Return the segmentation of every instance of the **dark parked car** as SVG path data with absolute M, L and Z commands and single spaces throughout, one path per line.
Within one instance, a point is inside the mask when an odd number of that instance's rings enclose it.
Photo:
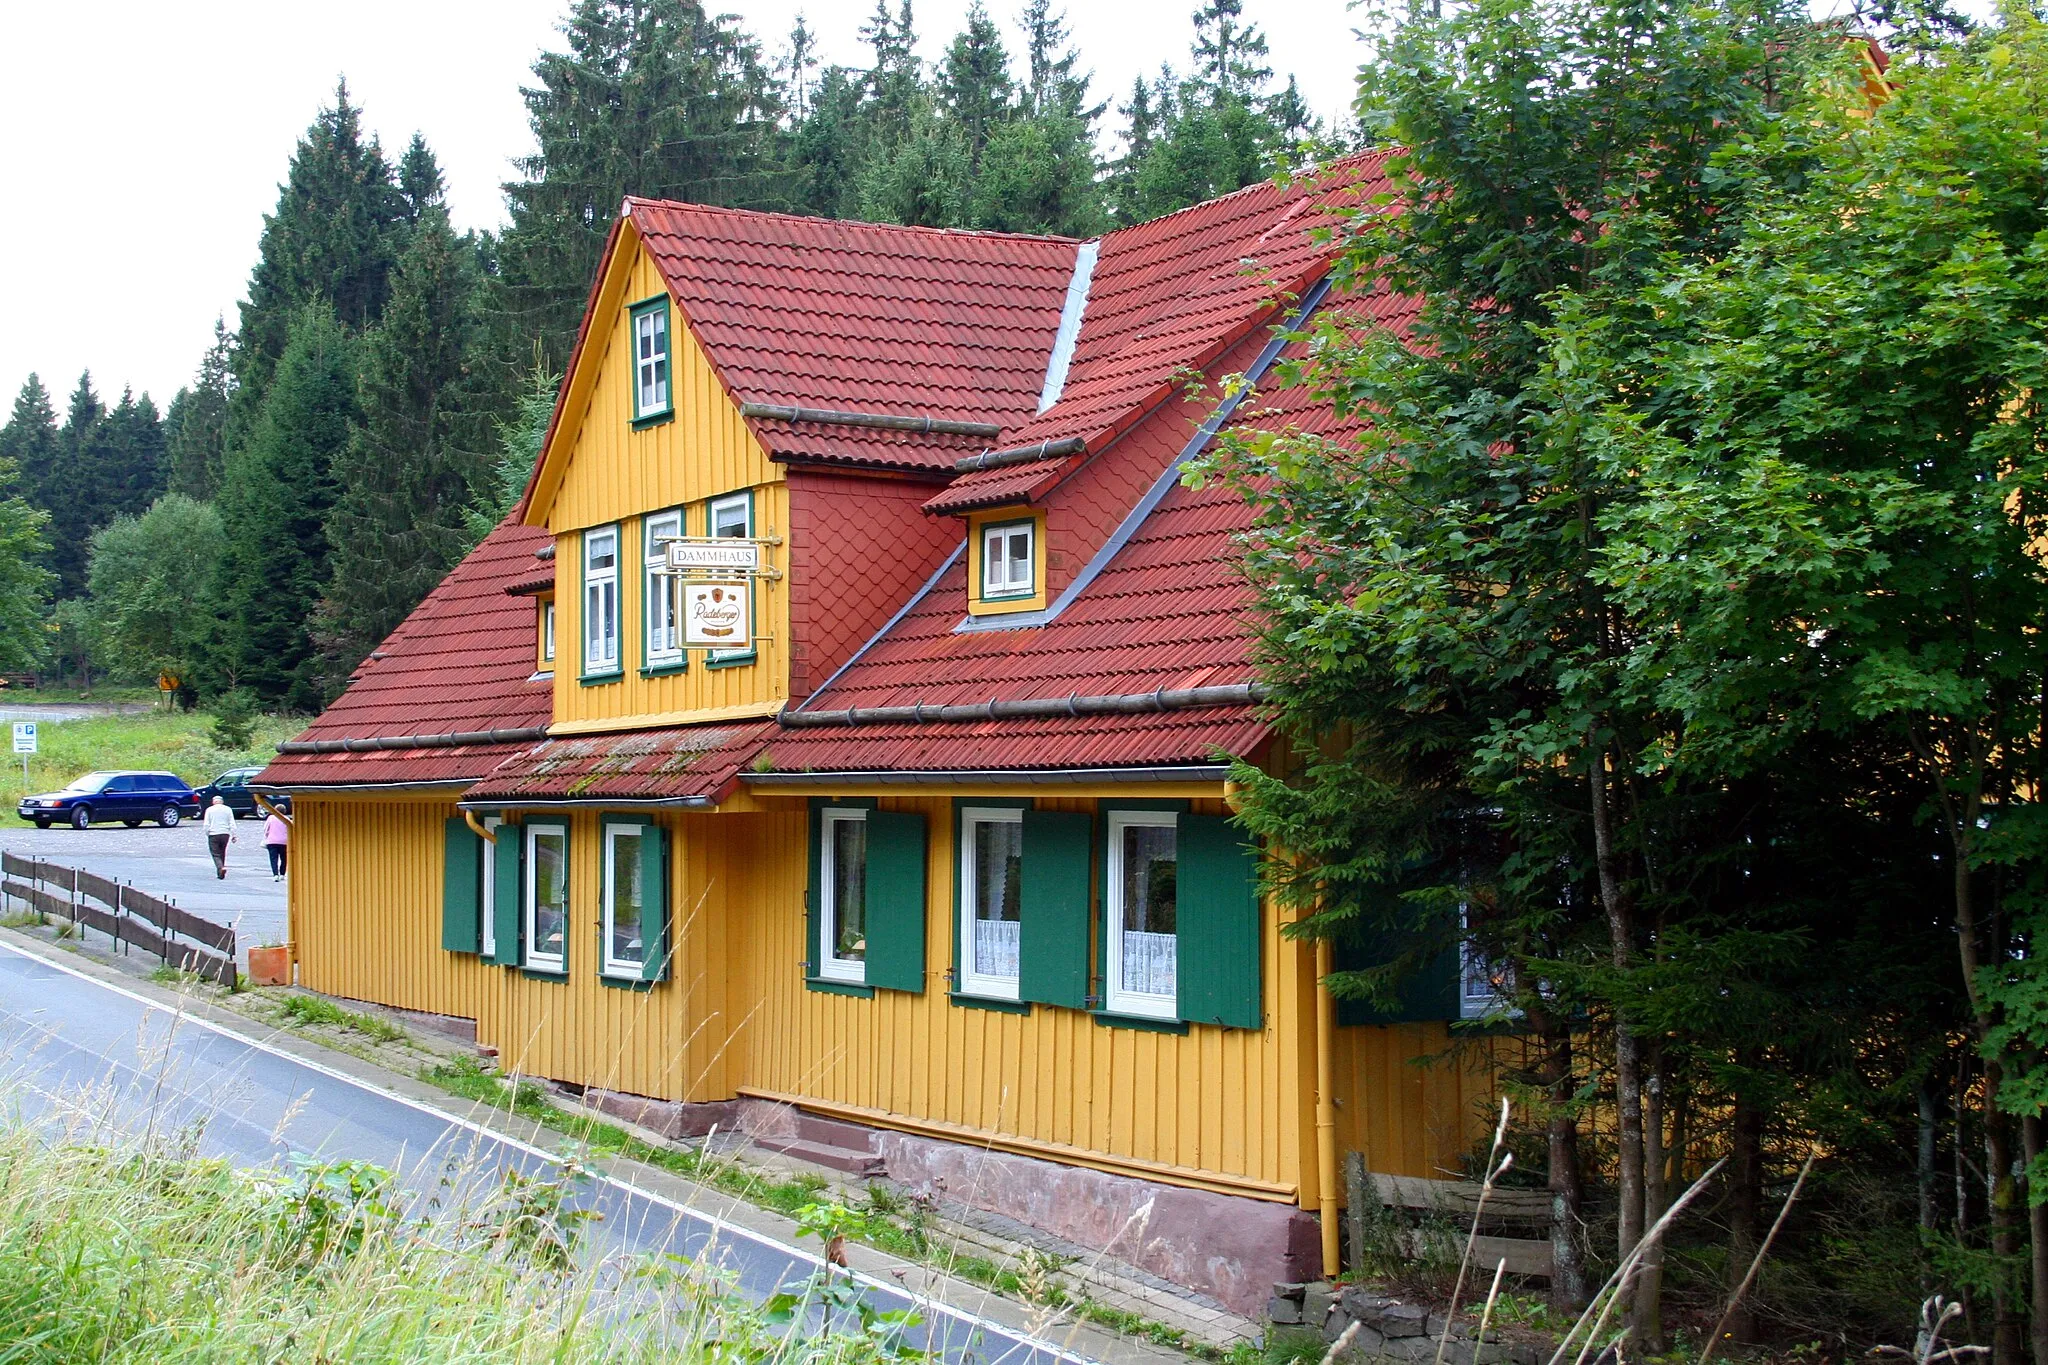
M 96 821 L 120 820 L 133 829 L 148 819 L 170 828 L 185 818 L 197 818 L 202 808 L 198 797 L 183 780 L 167 772 L 94 772 L 85 774 L 60 791 L 24 797 L 17 810 L 20 817 L 44 829 L 61 820 L 83 830 Z
M 262 812 L 257 805 L 249 783 L 262 770 L 256 766 L 225 771 L 220 774 L 210 783 L 194 792 L 202 810 L 211 803 L 217 794 L 238 818 L 259 818 Z

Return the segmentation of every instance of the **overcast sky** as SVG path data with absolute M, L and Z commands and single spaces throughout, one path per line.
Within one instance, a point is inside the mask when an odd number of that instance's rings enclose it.
M 458 227 L 500 226 L 511 159 L 532 149 L 518 88 L 542 48 L 561 45 L 555 27 L 569 0 L 355 0 L 336 6 L 262 0 L 106 0 L 87 8 L 0 0 L 0 182 L 13 188 L 0 217 L 0 405 L 8 405 L 29 371 L 38 372 L 61 406 L 85 367 L 108 402 L 129 385 L 164 405 L 195 369 L 218 314 L 234 326 L 262 228 L 296 141 L 344 73 L 369 127 L 394 155 L 418 129 L 440 157 Z M 1137 72 L 1185 66 L 1195 0 L 1079 0 L 1068 20 L 1100 97 L 1123 95 Z M 1268 31 L 1275 69 L 1296 74 L 1313 108 L 1326 116 L 1341 114 L 1360 55 L 1345 0 L 1250 0 L 1251 17 Z M 706 7 L 734 9 L 772 55 L 780 49 L 799 9 L 820 36 L 824 61 L 861 62 L 857 31 L 873 0 L 711 0 Z M 968 0 L 916 0 L 922 55 L 934 59 L 960 24 Z M 989 0 L 990 11 L 1013 33 L 1018 0 Z

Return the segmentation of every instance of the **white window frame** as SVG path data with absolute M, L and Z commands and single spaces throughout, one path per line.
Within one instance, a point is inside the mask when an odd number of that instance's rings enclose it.
M 1008 1000 L 1018 999 L 1019 977 L 998 975 L 982 972 L 976 954 L 976 908 L 974 900 L 979 884 L 975 859 L 975 826 L 979 824 L 1011 824 L 1021 828 L 1024 811 L 1018 808 L 966 807 L 960 811 L 959 920 L 960 968 L 959 993 Z
M 497 957 L 495 902 L 496 884 L 496 844 L 490 840 L 485 840 L 481 852 L 481 917 L 480 956 L 485 961 L 495 961 Z M 484 816 L 481 822 L 486 832 L 497 835 L 503 822 L 499 816 Z
M 644 518 L 643 537 L 644 563 L 643 586 L 645 666 L 651 668 L 672 667 L 684 661 L 681 578 L 666 571 L 666 546 L 659 542 L 665 539 L 682 537 L 685 530 L 684 514 L 679 508 L 651 515 Z M 662 633 L 657 619 L 659 610 L 665 602 L 671 614 L 666 643 L 657 644 Z
M 622 668 L 619 651 L 619 526 L 613 525 L 586 530 L 582 536 L 582 602 L 583 672 L 587 677 L 617 674 Z M 609 568 L 594 570 L 595 546 L 608 538 L 611 549 Z M 607 619 L 611 622 L 608 641 L 599 634 L 600 623 Z M 609 611 L 594 609 L 594 602 L 609 606 Z
M 544 953 L 537 950 L 537 844 L 543 833 L 560 836 L 565 867 L 570 853 L 570 829 L 565 823 L 529 823 L 523 827 L 524 851 L 522 910 L 524 952 L 523 965 L 533 970 L 566 974 L 566 950 L 569 939 L 573 894 L 565 884 L 563 940 L 563 951 L 559 953 Z
M 554 598 L 550 597 L 542 600 L 540 611 L 541 649 L 541 663 L 551 665 L 555 662 L 556 654 L 555 628 L 556 616 L 556 607 Z
M 667 301 L 663 299 L 635 307 L 631 313 L 631 347 L 633 360 L 635 420 L 669 413 L 672 409 L 673 372 L 671 327 L 669 323 Z M 661 348 L 642 354 L 642 339 L 652 341 L 658 338 Z
M 1178 1019 L 1178 993 L 1170 996 L 1128 991 L 1121 986 L 1122 974 L 1124 903 L 1124 830 L 1133 827 L 1159 827 L 1177 829 L 1179 821 L 1174 813 L 1153 811 L 1111 811 L 1107 821 L 1107 863 L 1104 892 L 1105 908 L 1105 1006 L 1110 1013 L 1160 1019 Z M 1175 974 L 1176 988 L 1178 983 L 1178 965 L 1176 945 Z
M 755 533 L 753 522 L 753 498 L 750 490 L 744 490 L 711 499 L 707 505 L 706 534 L 712 538 L 722 538 L 719 526 L 721 512 L 736 506 L 742 510 L 741 528 L 737 536 L 729 537 L 751 539 Z M 744 648 L 709 650 L 706 657 L 708 663 L 752 659 L 756 652 L 752 641 L 753 621 L 748 621 L 749 639 Z
M 835 850 L 834 827 L 839 822 L 858 822 L 865 829 L 867 810 L 854 808 L 828 808 L 820 811 L 819 834 L 819 913 L 818 974 L 821 978 L 855 984 L 865 984 L 865 959 L 841 959 L 833 953 L 837 938 L 836 907 L 837 871 L 833 855 Z
M 1030 597 L 1036 594 L 1036 520 L 1028 518 L 986 524 L 982 527 L 981 596 L 984 601 L 999 601 Z M 1007 551 L 1008 538 L 1021 531 L 1026 537 L 1026 551 L 1022 561 L 1022 582 L 1011 577 L 1006 568 L 1013 563 Z M 1006 569 L 999 578 L 997 573 L 998 565 Z
M 637 980 L 643 979 L 648 945 L 647 904 L 642 904 L 640 929 L 642 961 L 614 958 L 613 951 L 616 896 L 614 844 L 621 835 L 644 839 L 652 835 L 653 828 L 644 824 L 627 824 L 606 822 L 602 831 L 603 880 L 602 899 L 602 973 L 609 977 Z M 643 902 L 649 899 L 649 888 L 642 887 Z

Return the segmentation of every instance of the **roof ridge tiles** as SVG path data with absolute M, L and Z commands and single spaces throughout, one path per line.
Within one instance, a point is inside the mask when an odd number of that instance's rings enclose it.
M 768 210 L 757 210 L 685 201 L 664 200 L 628 194 L 625 198 L 626 204 L 694 212 L 705 212 L 747 220 L 770 219 L 798 223 L 932 235 L 963 239 L 1008 240 L 1077 245 L 1085 239 L 1052 234 L 894 224 L 855 219 L 840 219 Z

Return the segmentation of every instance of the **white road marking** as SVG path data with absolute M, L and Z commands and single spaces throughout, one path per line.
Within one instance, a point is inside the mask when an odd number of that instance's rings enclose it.
M 179 1020 L 184 1020 L 228 1039 L 362 1091 L 389 1100 L 487 1139 L 552 1163 L 559 1162 L 559 1155 L 392 1090 L 379 1088 L 366 1081 L 316 1061 L 296 1055 L 179 1008 L 174 1009 L 148 997 L 83 972 L 72 966 L 12 942 L 0 942 L 0 948 Z M 593 1172 L 594 1177 L 613 1187 L 761 1247 L 821 1269 L 827 1264 L 821 1257 L 801 1247 L 792 1246 L 611 1175 Z M 933 1310 L 1077 1365 L 1099 1365 L 1095 1360 L 961 1308 L 926 1297 Z M 907 1294 L 915 1303 L 920 1299 L 901 1285 L 893 1286 L 864 1273 L 842 1266 L 855 1281 L 890 1294 Z

